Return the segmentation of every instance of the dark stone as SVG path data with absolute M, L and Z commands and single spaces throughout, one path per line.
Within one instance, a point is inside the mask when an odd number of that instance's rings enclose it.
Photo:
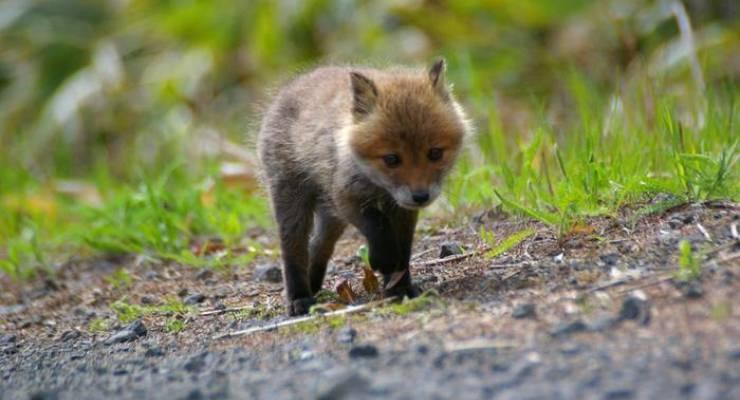
M 206 298 L 206 296 L 200 293 L 195 293 L 188 295 L 182 302 L 186 305 L 196 305 L 203 302 Z
M 196 373 L 201 372 L 206 365 L 206 359 L 209 354 L 208 352 L 203 352 L 203 353 L 193 356 L 184 364 L 184 369 L 189 372 Z
M 575 321 L 561 323 L 555 326 L 550 332 L 551 335 L 557 337 L 567 336 L 575 333 L 582 332 L 586 331 L 588 327 L 583 321 L 579 320 L 573 320 Z
M 104 344 L 107 345 L 132 341 L 147 334 L 147 330 L 141 320 L 136 320 L 122 329 L 112 335 L 104 341 Z
M 604 397 L 605 400 L 616 400 L 627 399 L 632 398 L 634 394 L 633 390 L 625 388 L 619 388 L 617 389 L 610 389 L 605 392 Z
M 184 399 L 185 400 L 201 400 L 205 399 L 205 397 L 202 392 L 199 389 L 195 388 L 197 389 L 192 389 Z
M 683 285 L 683 291 L 684 296 L 690 299 L 695 299 L 703 297 L 704 292 L 700 282 L 696 280 L 691 281 L 686 283 L 688 284 Z
M 72 361 L 82 359 L 84 358 L 85 354 L 84 352 L 74 352 L 70 354 L 69 359 Z
M 372 345 L 363 345 L 359 346 L 356 346 L 350 349 L 349 354 L 349 358 L 368 358 L 377 357 L 379 353 L 377 348 Z
M 604 315 L 597 318 L 589 324 L 589 330 L 596 332 L 603 332 L 609 330 L 618 326 L 621 319 L 617 317 L 610 315 Z
M 209 269 L 204 269 L 197 273 L 196 278 L 197 279 L 201 280 L 205 280 L 210 279 L 213 275 L 213 271 Z
M 17 336 L 13 334 L 3 334 L 5 335 L 0 335 L 0 344 L 5 345 L 3 344 L 8 344 L 15 343 L 17 340 Z
M 736 361 L 740 361 L 740 347 L 738 348 L 730 349 L 727 353 L 728 358 L 731 360 Z
M 281 269 L 277 266 L 272 264 L 263 264 L 255 267 L 254 276 L 257 281 L 269 282 L 274 283 L 278 283 L 282 282 L 282 273 Z
M 567 343 L 565 343 L 562 347 L 561 345 L 560 352 L 564 355 L 569 356 L 573 356 L 578 354 L 582 352 L 583 348 L 580 344 L 571 342 Z
M 353 343 L 357 335 L 357 331 L 351 327 L 345 326 L 338 332 L 338 336 L 337 338 L 338 342 L 342 343 L 349 344 Z
M 650 321 L 650 310 L 649 303 L 645 300 L 633 296 L 629 296 L 623 300 L 619 315 L 619 320 L 633 320 L 643 325 L 647 325 Z
M 615 253 L 608 253 L 610 254 L 602 255 L 600 257 L 601 261 L 603 261 L 606 265 L 611 266 L 616 265 L 616 264 L 619 259 L 619 254 Z
M 416 352 L 421 355 L 427 355 L 429 352 L 430 351 L 429 346 L 428 346 L 424 344 L 420 344 L 416 346 Z
M 162 348 L 158 345 L 155 344 L 148 348 L 145 353 L 145 357 L 160 357 L 165 355 L 165 353 Z
M 26 309 L 26 306 L 22 304 L 13 304 L 15 305 L 0 306 L 0 316 L 10 314 L 20 313 Z
M 189 290 L 186 288 L 181 288 L 177 293 L 178 296 L 182 298 L 187 296 L 189 294 Z
M 159 275 L 156 271 L 150 270 L 151 271 L 147 271 L 144 275 L 144 279 L 145 279 L 148 281 L 152 281 L 157 280 L 159 279 Z
M 60 335 L 59 340 L 63 342 L 74 340 L 80 337 L 81 333 L 79 331 L 75 330 L 67 330 Z
M 359 393 L 364 392 L 368 385 L 368 381 L 355 372 L 348 373 L 338 377 L 331 382 L 322 390 L 320 390 L 316 398 L 320 400 L 334 400 L 354 398 Z
M 441 245 L 440 250 L 439 258 L 445 258 L 450 256 L 459 255 L 463 254 L 463 249 L 458 243 L 454 242 L 446 242 Z
M 53 390 L 40 390 L 42 391 L 37 391 L 31 394 L 29 397 L 30 400 L 57 400 L 59 397 L 58 392 Z
M 140 301 L 142 305 L 154 305 L 158 303 L 157 299 L 153 296 L 147 295 L 145 295 L 141 297 Z
M 524 304 L 520 304 L 515 307 L 512 311 L 512 317 L 517 319 L 530 318 L 534 318 L 536 314 L 536 309 L 534 304 L 530 303 L 526 303 Z

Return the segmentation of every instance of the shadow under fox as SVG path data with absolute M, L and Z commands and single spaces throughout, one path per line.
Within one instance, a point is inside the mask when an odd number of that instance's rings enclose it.
M 278 94 L 264 116 L 258 139 L 258 151 L 280 237 L 287 309 L 290 315 L 305 314 L 315 301 L 313 296 L 321 289 L 327 264 L 333 252 L 335 244 L 348 224 L 355 226 L 367 239 L 371 267 L 383 275 L 385 295 L 416 295 L 409 271 L 409 261 L 418 210 L 429 204 L 440 194 L 442 181 L 454 164 L 469 128 L 463 111 L 452 95 L 445 81 L 445 61 L 440 59 L 427 70 L 400 68 L 382 70 L 336 66 L 322 67 L 298 77 L 284 87 Z

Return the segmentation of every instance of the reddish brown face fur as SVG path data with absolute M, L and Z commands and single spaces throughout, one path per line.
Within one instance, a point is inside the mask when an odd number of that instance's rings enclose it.
M 418 208 L 428 204 L 441 192 L 441 181 L 452 166 L 462 145 L 465 129 L 462 119 L 446 91 L 441 93 L 425 75 L 396 77 L 377 83 L 376 96 L 367 115 L 360 117 L 352 132 L 349 144 L 355 155 L 362 164 L 369 178 L 389 191 L 401 206 L 408 208 Z M 423 201 L 418 195 L 428 193 L 428 199 Z M 386 158 L 393 155 L 393 163 L 389 164 Z

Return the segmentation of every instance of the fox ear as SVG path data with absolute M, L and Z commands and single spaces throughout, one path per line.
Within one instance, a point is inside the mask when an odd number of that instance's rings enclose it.
M 358 72 L 352 71 L 350 75 L 353 99 L 352 113 L 357 120 L 360 120 L 370 114 L 375 107 L 378 95 L 378 91 L 373 81 L 364 75 Z
M 435 61 L 429 69 L 428 74 L 431 84 L 434 89 L 442 98 L 447 99 L 449 95 L 445 77 L 446 65 L 445 59 L 440 57 Z

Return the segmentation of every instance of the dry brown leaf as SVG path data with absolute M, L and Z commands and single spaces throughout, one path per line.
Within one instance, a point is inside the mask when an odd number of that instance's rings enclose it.
M 321 307 L 329 311 L 336 311 L 348 307 L 344 304 L 343 304 L 336 302 L 331 302 L 327 303 L 321 304 Z
M 389 281 L 386 286 L 386 290 L 390 289 L 394 287 L 399 284 L 399 283 L 404 277 L 408 272 L 408 270 L 404 270 L 402 271 L 397 271 L 392 273 Z
M 375 274 L 371 268 L 363 268 L 364 275 L 362 283 L 364 288 L 367 293 L 372 294 L 378 293 L 380 286 L 379 282 Z
M 594 226 L 588 224 L 580 223 L 576 223 L 571 229 L 569 233 L 573 235 L 577 235 L 581 234 L 585 235 L 589 235 L 594 233 L 596 229 Z
M 219 240 L 204 240 L 206 241 L 193 243 L 191 246 L 191 251 L 198 256 L 202 256 L 211 254 L 225 250 L 225 244 Z
M 357 297 L 353 290 L 349 281 L 347 280 L 341 280 L 336 284 L 335 289 L 336 293 L 337 293 L 340 300 L 346 303 L 350 303 L 354 302 Z

